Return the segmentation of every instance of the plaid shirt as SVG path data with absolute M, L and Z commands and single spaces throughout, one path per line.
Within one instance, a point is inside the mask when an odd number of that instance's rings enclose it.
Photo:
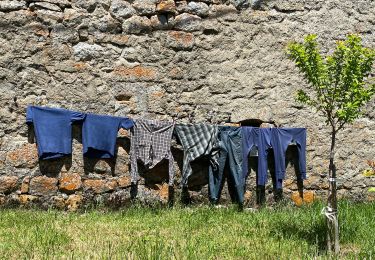
M 183 165 L 182 176 L 182 186 L 186 186 L 188 181 L 189 176 L 192 174 L 192 169 L 190 163 L 199 157 L 206 155 L 210 155 L 210 160 L 213 165 L 217 165 L 218 150 L 214 150 L 218 147 L 218 127 L 213 125 L 202 124 L 186 125 L 178 124 L 175 128 L 176 133 L 183 147 L 184 151 Z
M 151 169 L 163 159 L 169 159 L 169 185 L 173 185 L 174 177 L 173 157 L 171 151 L 171 140 L 175 123 L 167 122 L 163 122 L 152 120 L 139 119 L 134 121 L 134 126 L 131 132 L 131 146 L 130 150 L 131 164 L 131 174 L 132 182 L 136 182 L 139 180 L 137 160 L 141 160 L 145 166 Z

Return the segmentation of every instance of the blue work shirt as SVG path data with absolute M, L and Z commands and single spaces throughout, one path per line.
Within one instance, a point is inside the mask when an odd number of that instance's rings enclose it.
M 83 152 L 84 156 L 94 158 L 113 158 L 115 155 L 116 140 L 118 131 L 120 128 L 129 129 L 134 126 L 133 120 L 129 118 L 125 117 L 116 117 L 112 116 L 91 114 L 87 114 L 84 123 L 83 122 L 82 134 Z
M 84 119 L 85 115 L 84 113 L 58 108 L 53 108 L 33 106 L 27 106 L 26 123 L 33 124 L 36 138 L 38 153 L 40 159 L 50 159 L 63 157 L 72 153 L 72 123 L 76 121 L 80 121 Z

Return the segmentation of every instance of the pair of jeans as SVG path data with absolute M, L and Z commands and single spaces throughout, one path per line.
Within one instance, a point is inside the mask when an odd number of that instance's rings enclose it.
M 248 157 L 251 150 L 255 145 L 258 152 L 258 172 L 257 185 L 265 186 L 267 182 L 267 177 L 268 161 L 267 159 L 269 151 L 271 147 L 271 129 L 269 128 L 245 127 L 242 127 L 243 133 L 243 174 L 245 179 L 248 174 Z
M 220 126 L 218 138 L 219 140 L 219 156 L 216 167 L 212 166 L 209 167 L 209 181 L 210 199 L 213 204 L 217 203 L 220 197 L 224 170 L 227 165 L 229 172 L 229 176 L 233 193 L 236 201 L 242 206 L 244 199 L 244 190 L 245 184 L 242 172 L 242 164 L 243 160 L 242 153 L 242 129 L 238 127 Z
M 274 152 L 275 164 L 275 174 L 277 181 L 277 188 L 282 188 L 282 182 L 285 177 L 286 163 L 285 164 L 286 151 L 290 143 L 294 142 L 297 146 L 298 152 L 298 165 L 300 174 L 302 179 L 306 179 L 306 128 L 271 128 L 271 144 L 273 148 Z

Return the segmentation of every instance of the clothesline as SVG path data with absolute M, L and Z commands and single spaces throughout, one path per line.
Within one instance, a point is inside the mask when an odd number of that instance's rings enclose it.
M 96 158 L 111 158 L 115 156 L 116 140 L 119 128 L 130 130 L 130 145 L 131 177 L 133 183 L 139 181 L 138 163 L 143 163 L 149 170 L 165 159 L 169 160 L 169 185 L 174 185 L 174 160 L 171 150 L 172 134 L 175 132 L 178 139 L 181 143 L 184 151 L 181 186 L 186 186 L 192 173 L 191 162 L 203 156 L 209 159 L 210 165 L 208 174 L 209 178 L 210 198 L 213 203 L 217 203 L 220 196 L 220 190 L 224 169 L 228 165 L 231 177 L 234 182 L 236 198 L 239 203 L 243 202 L 245 180 L 248 174 L 248 156 L 255 146 L 258 152 L 258 173 L 257 184 L 263 186 L 267 183 L 268 157 L 269 149 L 273 148 L 274 156 L 276 183 L 276 188 L 282 188 L 282 182 L 285 177 L 285 152 L 292 141 L 296 144 L 298 152 L 300 173 L 302 178 L 306 179 L 306 128 L 264 128 L 243 126 L 239 127 L 206 123 L 184 124 L 167 121 L 128 118 L 77 112 L 64 109 L 33 106 L 28 106 L 26 116 L 26 123 L 33 124 L 37 142 L 39 159 L 51 159 L 70 155 L 72 151 L 72 145 L 71 126 L 73 122 L 82 122 L 82 140 L 84 156 Z

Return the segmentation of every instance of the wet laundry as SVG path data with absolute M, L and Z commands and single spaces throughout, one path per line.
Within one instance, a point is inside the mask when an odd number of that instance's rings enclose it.
M 302 179 L 306 179 L 306 128 L 271 128 L 271 144 L 273 148 L 274 152 L 275 164 L 275 175 L 278 181 L 277 188 L 282 188 L 282 181 L 285 177 L 286 163 L 285 165 L 286 152 L 288 147 L 292 142 L 296 143 L 298 151 L 298 161 L 299 171 Z
M 187 186 L 188 180 L 192 173 L 191 163 L 198 158 L 204 156 L 208 156 L 210 159 L 210 163 L 213 167 L 217 167 L 218 165 L 217 161 L 218 157 L 218 141 L 217 137 L 218 133 L 218 126 L 200 123 L 198 124 L 178 124 L 175 128 L 176 134 L 184 150 L 183 161 L 182 179 L 181 184 L 183 186 Z
M 257 184 L 260 185 L 265 186 L 267 182 L 268 162 L 267 158 L 268 158 L 269 149 L 271 148 L 271 132 L 270 128 L 246 127 L 242 127 L 243 135 L 243 165 L 242 170 L 243 168 L 243 175 L 245 179 L 248 174 L 249 169 L 248 168 L 248 157 L 250 152 L 254 146 L 257 148 L 258 154 Z
M 242 142 L 242 130 L 240 127 L 224 126 L 219 126 L 218 143 L 219 141 L 219 150 L 218 167 L 214 167 L 210 166 L 209 171 L 209 179 L 210 199 L 212 203 L 216 204 L 219 200 L 222 186 L 223 175 L 225 167 L 228 166 L 230 182 L 234 192 L 235 200 L 241 205 L 243 204 L 244 198 L 245 179 L 243 175 L 242 165 L 243 161 Z
M 39 159 L 50 159 L 63 157 L 72 153 L 72 122 L 81 121 L 86 117 L 84 113 L 58 108 L 53 108 L 34 106 L 27 106 L 26 121 L 29 124 L 33 124 L 38 150 Z
M 131 146 L 130 150 L 131 162 L 131 173 L 132 183 L 137 182 L 139 178 L 137 160 L 141 161 L 146 167 L 150 169 L 164 159 L 169 159 L 169 185 L 173 185 L 174 179 L 174 162 L 171 150 L 171 142 L 174 126 L 174 122 L 163 122 L 155 120 L 138 119 L 134 121 L 134 126 L 131 131 Z
M 84 156 L 94 158 L 112 158 L 115 156 L 116 140 L 119 128 L 130 129 L 134 124 L 132 119 L 125 117 L 119 117 L 104 115 L 91 114 L 87 114 L 85 119 L 83 123 L 82 132 L 82 136 L 83 152 Z

